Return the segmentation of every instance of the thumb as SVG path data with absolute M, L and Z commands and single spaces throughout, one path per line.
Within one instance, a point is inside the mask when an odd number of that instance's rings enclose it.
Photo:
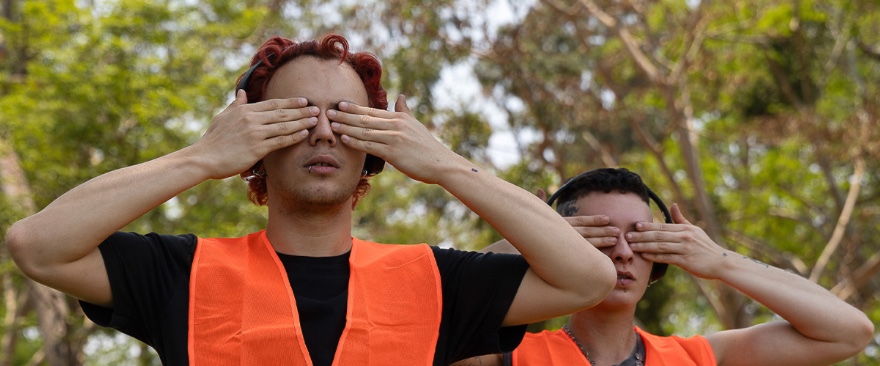
M 691 224 L 683 215 L 677 203 L 673 203 L 670 212 L 674 223 L 679 224 Z
M 547 202 L 547 195 L 545 191 L 543 189 L 539 188 L 538 188 L 536 192 L 536 196 L 543 201 Z
M 231 109 L 234 107 L 242 105 L 247 104 L 247 97 L 246 93 L 244 89 L 240 89 L 236 91 L 236 95 L 235 98 L 230 105 L 225 108 L 224 111 Z
M 413 116 L 412 112 L 409 108 L 406 103 L 406 98 L 404 94 L 399 94 L 396 101 L 395 106 L 395 111 L 398 112 L 402 112 L 407 114 L 411 116 Z

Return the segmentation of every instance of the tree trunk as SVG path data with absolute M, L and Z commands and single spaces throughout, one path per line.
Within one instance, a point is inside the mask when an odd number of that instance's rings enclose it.
M 78 365 L 79 350 L 71 348 L 66 339 L 70 310 L 65 297 L 62 293 L 27 279 L 25 283 L 27 294 L 34 304 L 33 308 L 37 312 L 38 328 L 41 332 L 44 356 L 49 365 Z M 6 196 L 8 202 L 18 204 L 14 209 L 24 216 L 32 214 L 36 212 L 30 189 L 16 153 L 5 139 L 0 138 L 0 192 Z M 13 316 L 13 320 L 8 325 L 8 334 L 3 337 L 1 347 L 15 347 L 15 331 L 18 326 L 15 319 L 21 316 Z M 10 298 L 15 299 L 19 298 L 15 291 L 4 288 L 4 292 L 7 297 L 7 305 Z M 15 350 L 10 348 L 6 354 L 15 354 Z M 3 254 L 0 259 L 4 261 L 9 260 Z

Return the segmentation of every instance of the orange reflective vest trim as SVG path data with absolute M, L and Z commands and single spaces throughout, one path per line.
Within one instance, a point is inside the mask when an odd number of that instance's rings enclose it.
M 512 366 L 590 366 L 589 362 L 571 338 L 562 330 L 555 331 L 543 331 L 539 333 L 527 333 L 522 342 L 512 355 Z M 642 337 L 646 350 L 646 366 L 699 366 L 716 365 L 714 353 L 708 341 L 702 336 L 683 338 L 674 336 L 668 337 L 655 336 L 635 327 L 636 332 Z
M 188 349 L 190 366 L 241 365 L 296 365 L 311 366 L 312 362 L 304 342 L 295 300 L 286 272 L 263 230 L 241 238 L 213 239 L 199 238 L 191 271 L 190 288 Z M 432 365 L 441 320 L 442 298 L 440 275 L 431 249 L 426 245 L 390 245 L 373 243 L 352 238 L 346 324 L 336 349 L 333 365 Z

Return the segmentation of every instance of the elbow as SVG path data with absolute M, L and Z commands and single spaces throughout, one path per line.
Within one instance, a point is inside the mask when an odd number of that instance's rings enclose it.
M 872 321 L 862 312 L 859 321 L 857 325 L 853 327 L 851 344 L 853 345 L 854 354 L 861 352 L 865 349 L 874 337 L 875 327 Z
M 588 286 L 582 286 L 582 295 L 585 308 L 593 307 L 603 301 L 611 291 L 615 288 L 617 280 L 617 275 L 616 270 L 610 258 L 606 256 L 602 255 L 593 268 L 591 277 L 592 279 Z
M 33 279 L 39 276 L 38 270 L 41 266 L 37 263 L 36 259 L 38 255 L 35 250 L 36 246 L 33 242 L 33 235 L 29 235 L 23 224 L 19 221 L 12 225 L 7 232 L 5 238 L 7 249 L 16 266 L 27 276 Z
M 863 352 L 872 340 L 874 336 L 875 327 L 871 320 L 862 312 L 858 312 L 858 317 L 851 319 L 849 323 L 836 334 L 837 338 L 833 341 L 836 345 L 838 352 L 837 362 L 839 362 Z

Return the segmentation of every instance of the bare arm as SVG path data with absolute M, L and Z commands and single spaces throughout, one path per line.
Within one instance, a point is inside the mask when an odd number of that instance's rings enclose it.
M 715 243 L 699 228 L 690 224 L 682 215 L 678 207 L 674 204 L 672 211 L 675 224 L 641 223 L 637 225 L 638 232 L 627 233 L 633 251 L 640 252 L 646 259 L 674 264 L 701 278 L 720 280 L 760 303 L 784 319 L 743 329 L 722 331 L 707 336 L 720 365 L 730 366 L 743 365 L 826 365 L 843 360 L 863 350 L 873 335 L 873 324 L 862 312 L 839 299 L 822 287 L 801 277 L 722 248 Z
M 17 222 L 8 230 L 6 240 L 14 260 L 24 273 L 35 280 L 85 301 L 105 306 L 112 306 L 112 296 L 103 260 L 97 248 L 102 241 L 132 221 L 178 194 L 208 179 L 228 177 L 246 170 L 270 151 L 304 140 L 303 128 L 310 127 L 304 100 L 293 99 L 247 104 L 243 90 L 231 105 L 217 116 L 204 136 L 194 145 L 150 161 L 110 172 L 92 179 L 64 194 L 38 213 Z M 278 113 L 277 109 L 286 109 L 287 113 Z
M 572 227 L 541 200 L 524 190 L 497 177 L 450 150 L 437 141 L 423 125 L 412 117 L 401 95 L 395 106 L 396 112 L 384 111 L 340 103 L 340 112 L 329 113 L 335 131 L 341 134 L 343 143 L 384 159 L 411 178 L 427 183 L 440 185 L 490 224 L 520 252 L 530 265 L 512 305 L 504 321 L 505 325 L 524 324 L 566 314 L 592 306 L 601 301 L 613 287 L 616 276 L 611 261 L 580 236 Z

